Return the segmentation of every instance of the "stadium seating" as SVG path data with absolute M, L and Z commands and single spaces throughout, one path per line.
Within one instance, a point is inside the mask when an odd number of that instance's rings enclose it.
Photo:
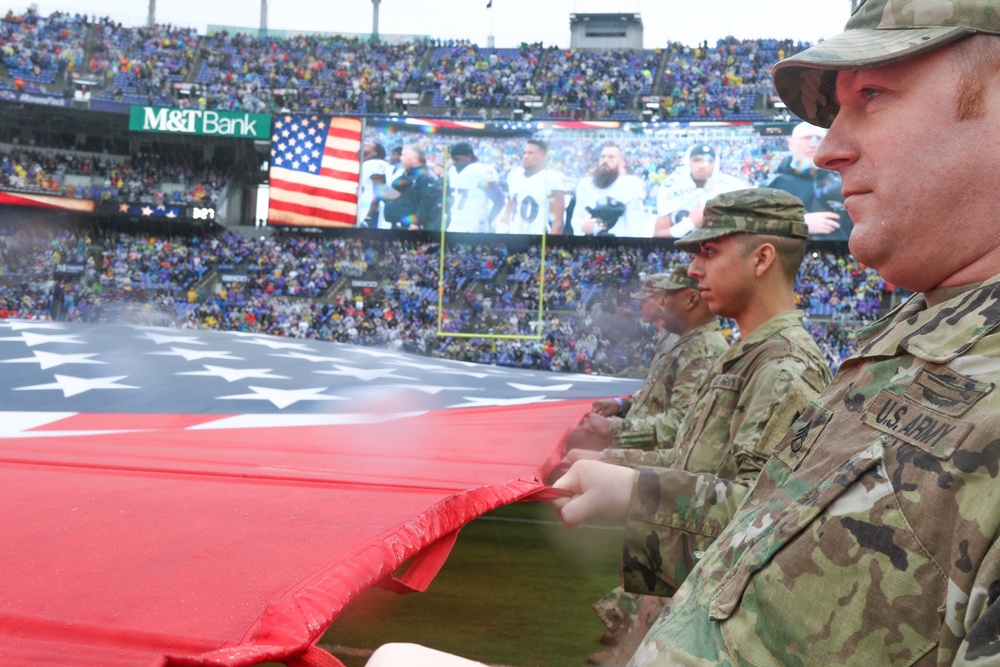
M 48 232 L 0 225 L 0 316 L 50 319 L 55 308 L 63 319 L 89 321 L 137 317 L 143 322 L 169 326 L 265 332 L 284 336 L 360 343 L 466 360 L 547 369 L 611 373 L 623 371 L 637 354 L 649 358 L 654 333 L 639 322 L 630 294 L 644 275 L 662 271 L 687 254 L 620 246 L 564 247 L 552 241 L 546 259 L 545 313 L 540 326 L 541 339 L 524 341 L 453 338 L 446 333 L 532 334 L 538 331 L 539 268 L 538 250 L 513 251 L 504 244 L 458 244 L 447 248 L 442 335 L 437 334 L 439 256 L 437 243 L 383 239 L 317 238 L 285 234 L 263 239 L 248 239 L 233 233 L 162 238 L 148 233 L 118 233 L 94 240 L 83 232 Z M 847 252 L 822 251 L 806 256 L 795 289 L 809 326 L 833 369 L 855 348 L 852 327 L 879 316 L 893 289 L 872 270 L 861 267 Z M 192 290 L 221 269 L 248 279 L 221 285 L 220 291 L 199 296 Z M 52 267 L 61 260 L 84 264 L 87 270 L 77 279 L 52 280 Z
M 67 148 L 25 148 L 0 146 L 0 184 L 4 189 L 24 192 L 56 194 L 61 196 L 99 201 L 159 204 L 164 203 L 214 203 L 226 185 L 226 170 L 203 163 L 189 165 L 185 161 L 152 155 L 92 157 Z
M 659 97 L 659 115 L 665 119 L 761 120 L 767 117 L 762 110 L 772 88 L 766 73 L 772 63 L 809 45 L 784 40 L 724 38 L 712 46 L 671 44 L 644 51 L 583 51 L 524 44 L 517 48 L 487 48 L 466 42 L 420 39 L 402 43 L 376 43 L 334 36 L 273 37 L 221 32 L 202 37 L 191 27 L 161 26 L 127 27 L 105 18 L 91 23 L 86 17 L 57 13 L 45 18 L 30 10 L 21 14 L 9 12 L 0 26 L 0 55 L 5 66 L 0 87 L 62 94 L 58 79 L 66 71 L 100 77 L 105 81 L 93 94 L 94 99 L 124 104 L 246 109 L 257 112 L 295 111 L 377 114 L 396 109 L 394 93 L 418 93 L 423 102 L 410 112 L 476 115 L 482 110 L 508 110 L 520 105 L 519 95 L 540 95 L 544 104 L 536 118 L 581 118 L 639 120 L 645 96 Z

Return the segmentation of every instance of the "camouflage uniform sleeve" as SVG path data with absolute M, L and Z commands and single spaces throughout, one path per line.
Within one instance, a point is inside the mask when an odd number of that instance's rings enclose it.
M 739 406 L 733 419 L 731 445 L 736 467 L 730 480 L 714 474 L 640 467 L 625 528 L 623 570 L 626 590 L 640 594 L 671 595 L 694 566 L 695 552 L 705 550 L 729 522 L 746 496 L 773 450 L 796 417 L 821 391 L 828 379 L 797 359 L 783 358 L 761 366 L 742 390 Z
M 670 596 L 693 569 L 697 552 L 706 550 L 729 522 L 749 490 L 749 484 L 729 481 L 711 474 L 661 468 L 639 467 L 623 537 L 623 577 L 625 589 L 630 592 L 651 595 Z
M 699 387 L 704 383 L 714 359 L 706 355 L 701 355 L 681 359 L 675 371 L 664 376 L 671 384 L 669 391 L 668 410 L 638 418 L 625 417 L 621 422 L 610 424 L 609 434 L 620 448 L 631 448 L 644 450 L 663 449 L 671 447 L 681 421 L 690 408 Z M 655 457 L 642 465 L 660 465 Z
M 996 665 L 1000 656 L 1000 645 L 997 641 L 997 629 L 1000 625 L 1000 544 L 994 542 L 985 555 L 977 573 L 972 595 L 966 598 L 965 625 L 956 634 L 964 636 L 958 648 L 953 667 L 984 667 Z
M 829 382 L 829 372 L 821 374 L 798 358 L 786 357 L 765 364 L 755 370 L 749 381 L 742 390 L 736 413 L 733 418 L 731 447 L 737 468 L 735 477 L 737 481 L 752 483 L 791 424 L 812 400 L 816 398 Z
M 600 456 L 601 460 L 605 462 L 634 469 L 642 466 L 651 467 L 669 467 L 672 462 L 674 452 L 670 449 L 657 449 L 649 451 L 627 448 L 609 448 L 602 450 Z

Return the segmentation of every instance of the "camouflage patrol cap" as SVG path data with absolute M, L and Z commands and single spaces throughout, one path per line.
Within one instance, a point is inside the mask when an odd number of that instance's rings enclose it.
M 650 297 L 661 291 L 670 291 L 687 288 L 697 289 L 697 281 L 688 275 L 688 265 L 677 264 L 670 273 L 660 273 L 649 276 L 644 279 L 639 291 L 631 294 L 632 298 L 640 299 Z
M 842 70 L 871 68 L 893 64 L 925 53 L 977 33 L 1000 34 L 1000 6 L 993 0 L 862 0 L 855 9 L 843 32 L 775 65 L 772 74 L 778 95 L 791 111 L 801 118 L 821 127 L 829 128 L 839 109 L 835 94 L 837 71 Z
M 771 188 L 757 188 L 733 191 L 716 196 L 705 204 L 703 225 L 676 242 L 676 247 L 687 252 L 698 252 L 700 242 L 737 233 L 746 233 L 806 239 L 809 233 L 804 220 L 804 208 L 801 200 L 791 194 Z

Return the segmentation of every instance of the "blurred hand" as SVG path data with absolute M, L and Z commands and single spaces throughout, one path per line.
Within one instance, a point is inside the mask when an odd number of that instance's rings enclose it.
M 593 519 L 611 521 L 623 521 L 627 518 L 635 471 L 629 468 L 609 464 L 598 461 L 582 460 L 575 463 L 553 486 L 570 491 L 573 495 L 569 498 L 556 499 L 553 503 L 562 520 L 564 527 L 570 529 L 587 520 Z
M 398 199 L 401 195 L 401 193 L 397 191 L 390 188 L 386 188 L 382 193 L 381 197 L 383 200 L 390 201 Z
M 805 213 L 805 220 L 810 235 L 816 235 L 832 233 L 840 228 L 839 218 L 839 214 L 827 210 L 822 212 Z
M 609 424 L 609 419 L 605 417 L 592 412 L 586 416 L 581 423 L 581 427 L 586 431 L 588 435 L 592 435 L 604 438 L 608 438 Z
M 588 449 L 575 448 L 569 450 L 564 457 L 561 465 L 567 468 L 577 461 L 582 460 L 599 460 L 600 456 L 600 452 Z
M 618 404 L 614 399 L 600 399 L 592 403 L 592 412 L 605 417 L 609 417 L 618 415 L 620 411 Z

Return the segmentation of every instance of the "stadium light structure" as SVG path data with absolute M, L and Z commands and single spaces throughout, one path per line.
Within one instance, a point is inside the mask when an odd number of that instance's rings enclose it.
M 150 27 L 155 25 L 156 5 L 156 0 L 149 0 L 148 11 L 147 23 Z
M 373 6 L 373 16 L 372 39 L 377 40 L 379 36 L 379 12 L 381 0 L 372 0 Z
M 266 34 L 268 28 L 267 19 L 268 13 L 267 4 L 267 0 L 261 0 L 260 30 L 261 34 Z

